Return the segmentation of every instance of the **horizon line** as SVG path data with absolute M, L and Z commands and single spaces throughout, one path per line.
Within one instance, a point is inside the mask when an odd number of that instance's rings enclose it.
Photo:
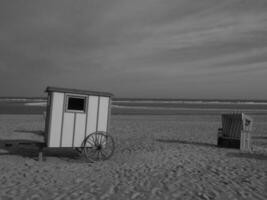
M 241 101 L 245 102 L 248 101 L 263 102 L 267 102 L 267 99 L 257 99 L 233 98 L 162 98 L 144 97 L 146 98 L 140 97 L 114 97 L 111 99 L 115 101 L 124 100 L 126 101 L 129 100 L 143 101 L 141 100 L 148 101 L 154 101 L 152 100 L 159 101 L 167 101 L 165 100 L 172 101 L 224 101 L 222 102 L 229 101 Z M 35 99 L 42 99 L 46 100 L 47 98 L 48 97 L 40 96 L 34 96 L 30 97 L 22 96 L 0 96 L 0 99 L 30 99 L 28 100 Z

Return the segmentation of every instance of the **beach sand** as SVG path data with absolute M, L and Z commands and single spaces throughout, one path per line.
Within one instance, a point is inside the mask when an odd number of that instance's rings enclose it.
M 171 116 L 149 115 L 112 115 L 110 133 L 115 138 L 116 148 L 114 155 L 107 161 L 92 163 L 88 163 L 73 149 L 45 149 L 46 161 L 42 162 L 36 161 L 37 148 L 33 146 L 22 146 L 18 148 L 14 147 L 9 152 L 4 149 L 0 149 L 0 199 L 115 199 L 184 199 L 267 199 L 267 115 L 253 116 L 255 121 L 253 133 L 253 153 L 242 153 L 236 149 L 216 148 L 217 130 L 221 126 L 220 115 L 175 115 Z M 40 115 L 0 115 L 0 139 L 31 139 L 40 140 L 40 130 L 44 130 L 44 118 Z M 31 135 L 24 133 L 28 130 L 33 131 Z

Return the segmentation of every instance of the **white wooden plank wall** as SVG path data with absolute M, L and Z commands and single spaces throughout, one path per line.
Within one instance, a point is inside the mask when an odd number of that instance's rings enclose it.
M 61 142 L 61 146 L 59 147 L 72 147 L 73 136 L 74 130 L 74 118 L 75 114 L 73 113 L 64 113 L 63 127 L 62 131 Z
M 88 109 L 87 116 L 88 114 L 87 119 L 87 125 L 86 136 L 87 136 L 92 133 L 96 131 L 97 122 L 98 106 L 98 98 L 100 97 L 94 96 L 89 96 Z
M 64 99 L 64 95 L 63 93 L 59 93 L 56 92 L 52 93 L 52 109 L 51 114 L 50 125 L 49 129 L 50 129 L 48 136 L 48 147 L 59 147 L 60 143 L 61 128 L 62 120 L 62 116 Z
M 109 98 L 107 97 L 100 97 L 99 107 L 98 124 L 98 131 L 102 131 L 106 132 L 107 130 L 108 111 L 109 107 Z
M 73 144 L 74 147 L 81 147 L 83 142 L 85 138 L 85 134 L 86 118 L 86 114 L 78 113 L 76 114 L 75 131 L 75 132 Z

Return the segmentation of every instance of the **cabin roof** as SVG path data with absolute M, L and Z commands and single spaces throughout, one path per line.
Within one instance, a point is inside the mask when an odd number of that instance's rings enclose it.
M 76 89 L 63 88 L 57 87 L 52 87 L 48 86 L 45 91 L 46 92 L 58 92 L 65 93 L 80 94 L 87 95 L 102 96 L 111 97 L 114 95 L 112 94 L 107 92 L 91 91 Z

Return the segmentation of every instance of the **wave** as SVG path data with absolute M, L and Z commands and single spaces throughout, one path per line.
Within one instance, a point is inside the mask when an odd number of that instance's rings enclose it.
M 29 102 L 31 103 L 26 103 L 23 105 L 28 106 L 45 106 L 43 107 L 47 106 L 47 102 Z
M 200 100 L 116 100 L 113 102 L 120 103 L 133 103 L 138 104 L 149 103 L 154 104 L 152 103 L 163 104 L 219 104 L 223 105 L 230 104 L 254 105 L 267 105 L 267 100 L 266 102 L 262 101 L 224 101 L 218 101 Z
M 0 102 L 30 102 L 28 101 L 35 102 L 46 101 L 45 99 L 39 98 L 41 99 L 35 98 L 0 98 Z
M 241 112 L 239 111 L 245 112 L 249 112 L 247 111 L 254 112 L 267 112 L 267 109 L 233 109 L 235 110 L 228 108 L 193 108 L 169 107 L 156 107 L 138 106 L 128 106 L 112 105 L 112 108 L 126 109 L 141 110 L 158 110 L 181 111 L 219 111 L 234 112 L 232 111 Z

